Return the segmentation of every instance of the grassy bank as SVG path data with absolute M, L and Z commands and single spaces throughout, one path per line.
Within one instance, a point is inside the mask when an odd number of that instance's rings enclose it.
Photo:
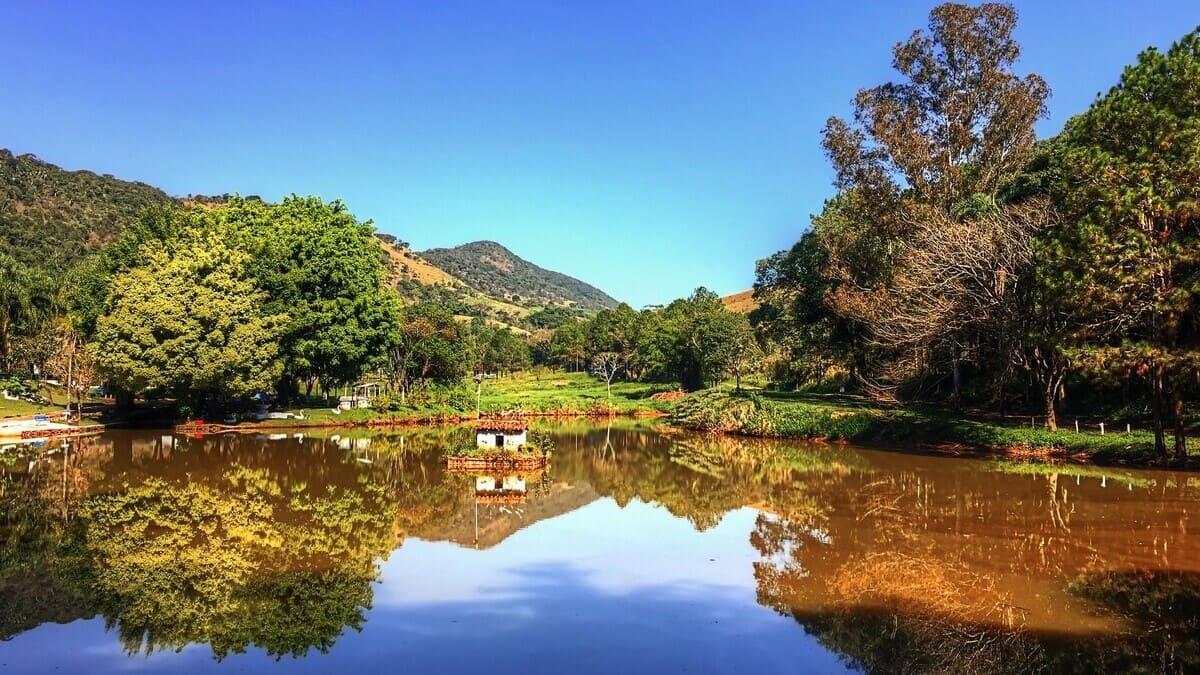
M 960 415 L 948 412 L 913 408 L 884 408 L 845 396 L 810 397 L 763 394 L 730 395 L 726 392 L 699 392 L 680 401 L 671 415 L 671 423 L 686 428 L 765 437 L 823 439 L 869 444 L 899 444 L 915 448 L 999 452 L 1009 454 L 1077 459 L 1106 464 L 1154 464 L 1153 435 L 1148 431 L 1107 433 L 1067 430 L 1052 431 Z M 1200 454 L 1193 453 L 1193 462 L 1200 458 Z
M 633 416 L 666 414 L 672 408 L 673 402 L 653 399 L 654 394 L 671 390 L 671 386 L 632 382 L 613 383 L 611 397 L 605 383 L 585 373 L 550 372 L 541 373 L 521 373 L 511 376 L 484 380 L 479 398 L 479 409 L 484 415 L 517 412 L 535 415 L 572 417 L 581 416 Z M 358 409 L 335 412 L 332 403 L 313 399 L 285 409 L 290 412 L 302 414 L 302 419 L 269 420 L 243 423 L 247 425 L 287 427 L 314 426 L 362 426 L 453 421 L 475 417 L 475 384 L 471 383 L 470 397 L 455 396 L 454 399 L 469 399 L 469 405 L 445 403 L 441 404 L 395 405 L 392 410 Z
M 672 402 L 651 399 L 655 394 L 673 390 L 670 385 L 635 382 L 613 382 L 610 396 L 604 381 L 587 374 L 552 371 L 542 374 L 522 373 L 512 376 L 485 380 L 482 385 L 481 408 L 486 414 L 519 409 L 526 412 L 552 414 L 617 414 L 666 413 L 672 408 Z
M 32 403 L 22 400 L 9 400 L 0 398 L 0 419 L 26 416 L 38 414 L 43 414 L 60 413 L 65 409 L 63 405 L 39 404 Z

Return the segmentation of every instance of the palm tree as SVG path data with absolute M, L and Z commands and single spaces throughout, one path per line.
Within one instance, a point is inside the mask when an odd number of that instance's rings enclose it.
M 6 253 L 0 253 L 0 368 L 10 369 L 13 364 L 12 338 L 15 331 L 23 329 L 26 334 L 31 334 L 45 322 L 53 318 L 59 303 L 53 279 L 43 271 L 27 266 Z
M 7 370 L 11 365 L 11 354 L 10 339 L 13 328 L 29 314 L 33 306 L 32 275 L 27 267 L 7 254 L 0 252 L 0 367 Z

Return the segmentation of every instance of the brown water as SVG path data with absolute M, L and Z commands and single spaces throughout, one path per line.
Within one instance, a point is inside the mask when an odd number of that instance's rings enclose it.
M 445 471 L 440 454 L 469 440 L 467 429 L 451 428 L 389 433 L 226 435 L 195 439 L 158 432 L 115 432 L 65 445 L 5 449 L 0 467 L 0 668 L 15 672 L 405 670 L 419 672 L 1003 672 L 1200 672 L 1200 544 L 1190 525 L 1200 500 L 1199 474 L 1036 465 L 695 435 L 626 422 L 548 426 L 557 445 L 548 471 L 525 475 L 461 475 Z

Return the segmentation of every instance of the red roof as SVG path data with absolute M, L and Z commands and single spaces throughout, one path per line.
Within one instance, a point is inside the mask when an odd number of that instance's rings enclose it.
M 513 433 L 525 432 L 528 428 L 528 421 L 524 419 L 509 419 L 485 418 L 476 421 L 476 429 L 480 432 L 515 432 Z

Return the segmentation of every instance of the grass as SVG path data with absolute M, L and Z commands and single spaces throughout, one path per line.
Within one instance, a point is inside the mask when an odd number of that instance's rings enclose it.
M 671 409 L 672 402 L 652 400 L 653 394 L 673 390 L 670 385 L 635 382 L 613 382 L 611 398 L 603 381 L 586 373 L 569 373 L 558 371 L 551 371 L 539 375 L 534 373 L 519 373 L 513 376 L 485 380 L 482 384 L 481 409 L 485 414 L 520 409 L 527 412 L 553 414 L 610 414 L 665 413 Z
M 1148 431 L 1108 433 L 1062 429 L 1056 431 L 1009 424 L 942 411 L 918 408 L 884 408 L 863 399 L 842 394 L 785 394 L 758 392 L 732 395 L 712 390 L 695 394 L 679 402 L 671 416 L 672 423 L 687 428 L 767 437 L 841 440 L 871 444 L 930 446 L 961 446 L 965 449 L 1086 459 L 1102 464 L 1153 464 L 1157 459 L 1153 453 L 1153 435 Z
M 654 394 L 674 389 L 668 385 L 631 382 L 613 382 L 611 399 L 604 382 L 588 374 L 549 371 L 538 374 L 528 372 L 485 380 L 482 384 L 480 409 L 485 415 L 518 410 L 528 413 L 569 416 L 615 416 L 667 413 L 674 402 L 651 399 Z M 448 405 L 405 406 L 397 410 L 352 409 L 335 414 L 332 409 L 333 403 L 322 405 L 315 399 L 285 409 L 290 412 L 303 413 L 303 420 L 266 420 L 252 424 L 267 426 L 290 427 L 298 425 L 334 425 L 379 423 L 390 421 L 415 421 L 475 415 L 475 390 L 471 382 L 470 405 L 461 407 Z M 205 421 L 220 423 L 217 419 Z
M 21 400 L 7 400 L 0 397 L 0 418 L 5 418 L 20 417 L 43 413 L 48 413 L 61 412 L 65 407 L 60 405 L 40 404 L 31 403 Z

